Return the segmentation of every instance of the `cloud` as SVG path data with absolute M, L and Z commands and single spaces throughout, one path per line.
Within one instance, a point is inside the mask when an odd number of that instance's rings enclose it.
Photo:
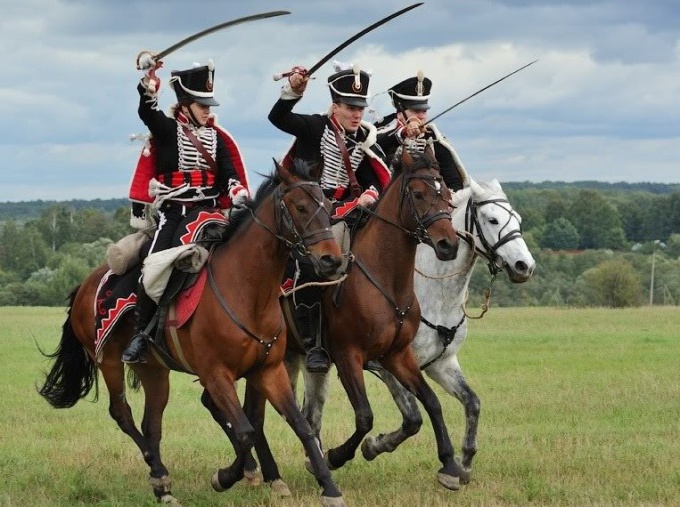
M 469 100 L 436 121 L 441 131 L 451 138 L 473 176 L 481 180 L 486 173 L 501 180 L 588 179 L 611 181 L 680 182 L 677 119 L 680 115 L 680 39 L 677 33 L 680 15 L 674 1 L 586 0 L 428 0 L 426 4 L 374 31 L 344 50 L 337 58 L 372 68 L 371 91 L 376 96 L 372 104 L 380 115 L 392 110 L 383 90 L 422 69 L 433 81 L 431 116 L 536 58 L 539 62 Z M 142 48 L 158 51 L 197 31 L 227 19 L 283 8 L 276 1 L 209 3 L 200 10 L 180 0 L 123 0 L 119 1 L 27 0 L 6 5 L 0 25 L 3 35 L 0 83 L 0 152 L 4 165 L 0 201 L 47 198 L 124 196 L 140 147 L 127 142 L 128 134 L 145 130 L 136 113 L 137 103 L 135 57 Z M 406 6 L 402 0 L 364 1 L 299 0 L 290 5 L 291 15 L 263 20 L 217 32 L 184 47 L 167 57 L 159 74 L 164 84 L 160 107 L 166 109 L 175 96 L 166 86 L 170 71 L 212 58 L 217 67 L 216 94 L 222 105 L 216 110 L 221 122 L 236 138 L 251 170 L 269 172 L 272 156 L 279 156 L 291 140 L 265 120 L 281 86 L 270 77 L 297 64 L 311 66 L 337 44 L 383 16 Z M 308 113 L 325 111 L 330 100 L 325 80 L 332 68 L 326 63 L 295 110 Z

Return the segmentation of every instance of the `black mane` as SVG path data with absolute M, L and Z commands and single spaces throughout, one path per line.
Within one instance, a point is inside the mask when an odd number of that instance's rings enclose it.
M 247 222 L 254 212 L 273 192 L 279 185 L 281 181 L 275 169 L 270 175 L 261 175 L 264 179 L 255 193 L 255 197 L 247 201 L 243 207 L 231 213 L 228 224 L 222 235 L 222 242 L 227 242 L 243 224 Z M 312 167 L 307 162 L 301 159 L 294 159 L 293 166 L 289 169 L 292 174 L 305 181 L 314 181 Z

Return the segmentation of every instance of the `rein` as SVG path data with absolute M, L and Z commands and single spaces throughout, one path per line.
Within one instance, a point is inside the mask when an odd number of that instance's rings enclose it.
M 283 315 L 281 315 L 281 322 L 278 329 L 270 341 L 266 341 L 260 338 L 253 333 L 240 321 L 226 301 L 220 292 L 213 274 L 212 268 L 212 264 L 208 262 L 207 267 L 208 277 L 210 285 L 219 303 L 235 324 L 245 333 L 260 344 L 264 346 L 265 350 L 265 358 L 270 353 L 271 348 L 278 339 L 283 329 L 284 323 Z
M 501 236 L 502 231 L 508 226 L 512 217 L 517 218 L 513 210 L 505 207 L 501 203 L 509 204 L 508 199 L 498 198 L 473 203 L 471 198 L 467 203 L 465 218 L 465 231 L 461 232 L 457 231 L 457 235 L 471 247 L 471 254 L 469 260 L 465 266 L 459 270 L 449 274 L 438 276 L 427 275 L 415 267 L 415 271 L 422 276 L 429 279 L 445 279 L 461 274 L 470 269 L 477 255 L 484 257 L 487 261 L 491 277 L 489 285 L 484 292 L 484 301 L 481 307 L 481 313 L 476 316 L 469 315 L 466 310 L 470 292 L 466 290 L 465 302 L 461 306 L 463 316 L 458 324 L 450 328 L 439 325 L 434 325 L 421 315 L 421 321 L 430 328 L 437 331 L 443 345 L 442 352 L 419 368 L 423 370 L 431 365 L 439 359 L 454 340 L 456 332 L 463 323 L 466 317 L 470 319 L 481 319 L 490 308 L 491 288 L 497 274 L 503 269 L 504 261 L 499 267 L 495 254 L 496 250 L 501 246 L 513 240 L 521 237 L 521 229 L 514 229 Z M 506 223 L 499 232 L 498 239 L 492 246 L 484 236 L 479 221 L 477 210 L 481 207 L 489 204 L 496 204 L 508 212 L 509 216 Z M 479 239 L 483 249 L 477 247 L 474 240 L 474 231 L 476 227 Z
M 422 176 L 414 174 L 408 174 L 403 176 L 401 184 L 399 209 L 401 209 L 405 195 L 406 196 L 410 213 L 416 225 L 414 230 L 408 229 L 401 224 L 396 223 L 384 217 L 372 209 L 362 207 L 362 211 L 366 212 L 370 215 L 376 217 L 400 230 L 413 239 L 418 243 L 425 243 L 430 239 L 426 229 L 433 223 L 444 218 L 451 220 L 451 211 L 447 210 L 442 210 L 430 213 L 435 204 L 437 198 L 443 199 L 441 191 L 443 179 L 441 176 Z M 407 184 L 412 179 L 418 179 L 423 180 L 425 184 L 436 190 L 436 194 L 431 202 L 430 207 L 427 213 L 421 217 L 416 211 L 412 195 Z M 430 179 L 434 181 L 434 185 L 429 183 Z
M 405 317 L 412 307 L 415 297 L 415 293 L 412 293 L 411 301 L 402 311 L 399 307 L 395 300 L 388 294 L 386 290 L 370 273 L 364 264 L 359 259 L 355 257 L 354 262 L 360 269 L 366 277 L 381 293 L 392 306 L 396 312 L 397 318 L 399 321 L 399 325 L 402 325 Z

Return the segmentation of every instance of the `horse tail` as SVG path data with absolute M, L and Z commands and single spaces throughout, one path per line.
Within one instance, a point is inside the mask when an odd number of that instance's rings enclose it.
M 69 304 L 67 312 L 67 318 L 62 328 L 62 338 L 57 350 L 51 354 L 40 351 L 45 357 L 54 358 L 54 364 L 46 377 L 44 385 L 38 391 L 54 408 L 69 408 L 75 405 L 80 399 L 84 397 L 95 387 L 95 402 L 98 398 L 98 379 L 95 364 L 90 358 L 74 332 L 71 321 L 71 314 L 75 297 L 80 287 L 78 285 L 69 296 Z

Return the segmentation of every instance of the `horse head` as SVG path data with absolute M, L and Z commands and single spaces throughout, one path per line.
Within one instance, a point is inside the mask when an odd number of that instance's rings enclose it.
M 455 193 L 453 197 L 453 205 L 460 209 L 465 209 L 465 234 L 468 242 L 474 242 L 474 249 L 487 259 L 492 273 L 504 269 L 513 283 L 523 283 L 532 276 L 536 264 L 521 234 L 521 217 L 509 202 L 499 182 L 495 179 L 489 183 L 478 183 L 471 179 L 469 186 Z
M 412 155 L 406 150 L 402 150 L 401 159 L 396 165 L 394 179 L 395 183 L 400 177 L 401 200 L 400 205 L 401 214 L 400 218 L 404 228 L 409 229 L 414 237 L 418 242 L 425 243 L 433 248 L 439 260 L 450 260 L 455 259 L 457 253 L 458 241 L 455 230 L 452 226 L 451 220 L 450 191 L 446 186 L 439 171 L 439 166 L 429 146 L 422 155 L 417 154 Z M 408 206 L 402 206 L 405 200 Z
M 312 173 L 309 166 L 302 160 L 296 159 L 290 169 L 275 161 L 277 178 L 281 182 L 274 192 L 276 219 L 282 239 L 296 254 L 308 257 L 312 263 L 317 274 L 322 277 L 329 277 L 336 273 L 342 262 L 342 253 L 332 234 L 330 226 L 330 208 L 319 184 Z

